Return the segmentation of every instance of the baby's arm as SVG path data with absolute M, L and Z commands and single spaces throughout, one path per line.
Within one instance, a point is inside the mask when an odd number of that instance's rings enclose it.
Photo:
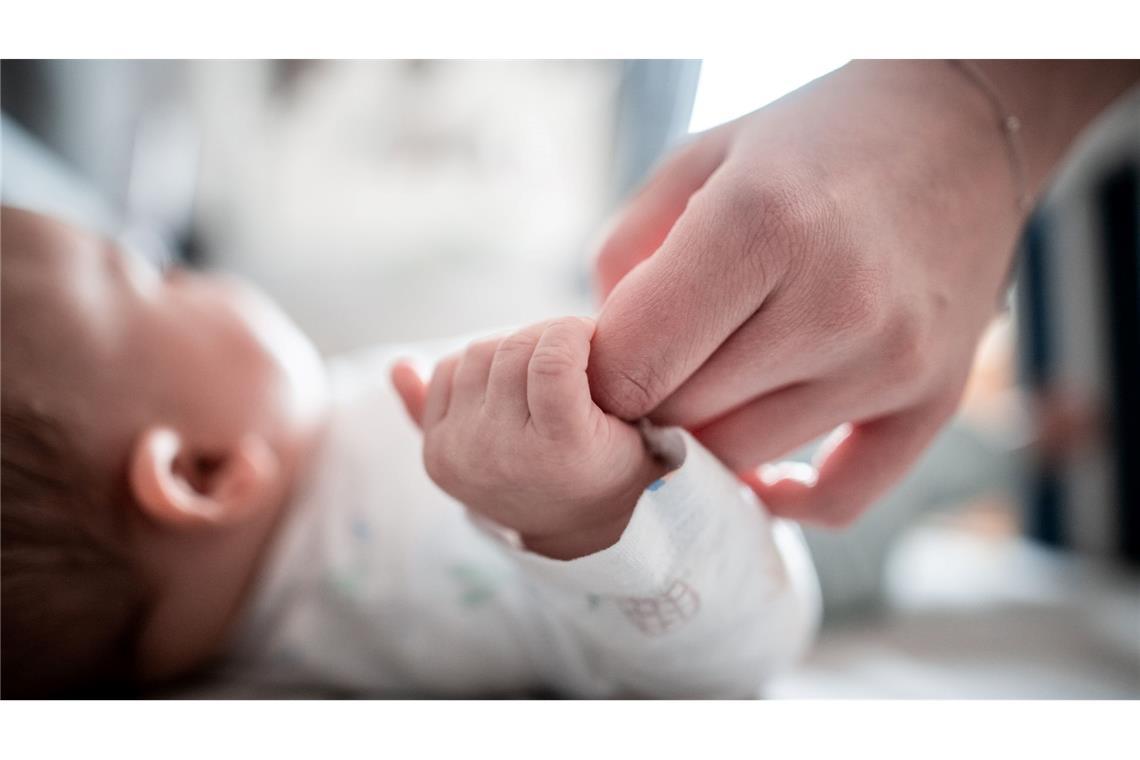
M 764 678 L 793 660 L 812 636 L 818 612 L 814 575 L 794 528 L 773 524 L 747 488 L 689 436 L 680 432 L 684 462 L 671 468 L 648 453 L 636 428 L 601 411 L 591 400 L 585 373 L 593 324 L 587 320 L 564 319 L 529 327 L 507 338 L 472 344 L 462 355 L 441 361 L 425 390 L 406 366 L 395 371 L 396 386 L 425 433 L 424 460 L 432 480 L 479 516 L 514 533 L 515 545 L 507 548 L 532 581 L 549 645 L 545 674 L 551 685 L 579 695 L 746 696 L 756 693 Z

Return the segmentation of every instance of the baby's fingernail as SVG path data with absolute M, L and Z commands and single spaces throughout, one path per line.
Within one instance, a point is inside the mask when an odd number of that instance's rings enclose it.
M 770 486 L 782 480 L 791 480 L 811 487 L 816 483 L 818 474 L 815 468 L 806 463 L 791 461 L 765 464 L 758 469 L 757 476 L 764 485 Z

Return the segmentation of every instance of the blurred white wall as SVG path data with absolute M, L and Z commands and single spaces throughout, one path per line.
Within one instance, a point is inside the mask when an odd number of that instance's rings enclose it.
M 204 62 L 191 65 L 191 102 L 199 128 L 200 159 L 196 218 L 213 263 L 245 273 L 268 289 L 329 354 L 374 342 L 438 337 L 592 309 L 587 287 L 585 250 L 610 201 L 609 187 L 619 66 L 608 62 L 295 62 L 286 69 L 269 62 Z
M 848 60 L 836 57 L 774 58 L 752 57 L 715 57 L 703 59 L 689 126 L 689 132 L 703 131 L 751 112 L 844 65 Z

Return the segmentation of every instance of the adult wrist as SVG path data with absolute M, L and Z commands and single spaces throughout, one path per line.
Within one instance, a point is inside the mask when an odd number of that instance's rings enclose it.
M 1078 134 L 1123 92 L 1140 80 L 1140 61 L 1038 60 L 977 60 L 968 63 L 987 78 L 1007 108 L 1018 116 L 1021 122 L 1020 136 L 1025 158 L 1026 183 L 1029 195 L 1034 198 L 1040 195 L 1053 172 Z

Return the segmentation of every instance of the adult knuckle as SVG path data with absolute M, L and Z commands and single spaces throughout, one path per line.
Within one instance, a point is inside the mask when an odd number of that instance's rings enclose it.
M 814 237 L 819 227 L 820 217 L 817 201 L 811 196 L 789 182 L 777 181 L 765 184 L 758 194 L 761 227 L 765 232 L 767 238 L 787 244 L 801 246 Z
M 715 203 L 717 212 L 732 222 L 739 224 L 747 223 L 754 219 L 760 211 L 765 190 L 765 185 L 754 178 L 752 174 L 739 172 L 729 177 L 725 177 L 725 181 L 708 194 L 703 194 L 699 197 L 709 203 Z
M 787 177 L 775 176 L 757 180 L 747 178 L 737 182 L 729 193 L 727 204 L 730 221 L 743 236 L 738 242 L 738 249 L 746 264 L 759 269 L 760 275 L 769 280 L 786 271 L 815 246 L 835 219 L 833 207 L 826 195 L 810 191 Z

